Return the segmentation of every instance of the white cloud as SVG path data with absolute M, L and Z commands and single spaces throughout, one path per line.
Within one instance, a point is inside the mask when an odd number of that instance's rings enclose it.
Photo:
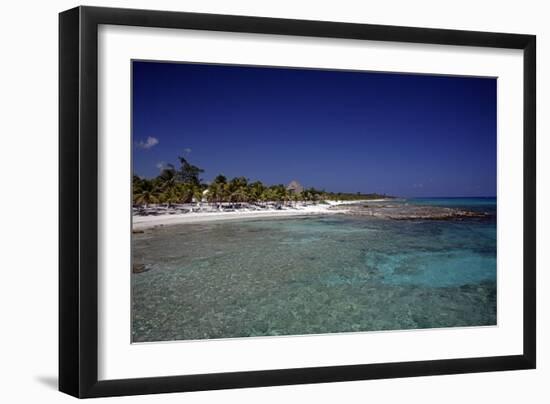
M 160 170 L 162 170 L 165 166 L 166 163 L 162 161 L 160 163 L 159 161 L 156 165 L 156 167 Z
M 190 154 L 192 151 L 192 149 L 190 148 L 185 148 L 184 151 L 185 153 Z
M 149 136 L 145 141 L 141 140 L 137 143 L 137 146 L 142 149 L 149 149 L 153 147 L 159 143 L 159 141 L 157 138 Z

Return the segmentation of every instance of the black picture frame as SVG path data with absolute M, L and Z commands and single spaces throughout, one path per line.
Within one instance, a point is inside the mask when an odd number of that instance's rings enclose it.
M 78 7 L 59 14 L 59 247 L 59 391 L 82 398 L 282 385 L 496 371 L 535 368 L 536 364 L 536 132 L 536 37 L 532 35 L 480 32 L 269 18 L 110 8 Z M 489 357 L 273 370 L 98 381 L 98 141 L 97 137 L 98 123 L 98 28 L 100 24 L 220 31 L 349 39 L 518 49 L 523 50 L 524 69 L 523 112 L 524 125 L 523 198 L 524 206 L 523 261 L 523 355 Z

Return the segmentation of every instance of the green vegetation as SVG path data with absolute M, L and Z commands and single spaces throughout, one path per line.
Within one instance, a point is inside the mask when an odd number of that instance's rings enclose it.
M 191 164 L 184 157 L 178 157 L 180 165 L 179 169 L 172 165 L 166 166 L 156 178 L 148 179 L 133 176 L 133 204 L 147 207 L 151 204 L 166 204 L 170 206 L 174 204 L 206 201 L 217 204 L 229 202 L 236 203 L 251 203 L 264 204 L 268 202 L 276 202 L 282 204 L 290 204 L 298 202 L 320 202 L 328 200 L 343 200 L 347 201 L 384 198 L 388 196 L 373 193 L 369 194 L 353 193 L 335 193 L 316 189 L 312 187 L 297 193 L 287 189 L 283 184 L 268 186 L 259 181 L 250 183 L 246 177 L 236 177 L 230 180 L 220 174 L 209 184 L 205 184 L 200 177 L 204 170 Z

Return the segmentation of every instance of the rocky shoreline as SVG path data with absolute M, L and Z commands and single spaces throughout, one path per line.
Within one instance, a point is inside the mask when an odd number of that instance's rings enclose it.
M 426 206 L 402 204 L 360 204 L 343 207 L 337 206 L 330 208 L 335 211 L 344 210 L 346 214 L 356 216 L 365 216 L 396 220 L 456 220 L 478 218 L 486 218 L 490 216 L 489 213 L 472 211 L 456 208 L 433 206 Z

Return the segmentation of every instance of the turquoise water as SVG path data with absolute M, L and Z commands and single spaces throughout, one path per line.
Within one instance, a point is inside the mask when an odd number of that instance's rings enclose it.
M 397 221 L 359 216 L 334 215 L 328 216 L 179 225 L 153 229 L 133 236 L 133 263 L 145 264 L 149 271 L 132 275 L 132 337 L 134 342 L 152 341 L 306 334 L 490 325 L 496 324 L 496 203 L 494 199 L 458 199 L 403 200 L 399 203 L 434 204 L 481 210 L 492 214 L 489 218 L 448 221 Z

